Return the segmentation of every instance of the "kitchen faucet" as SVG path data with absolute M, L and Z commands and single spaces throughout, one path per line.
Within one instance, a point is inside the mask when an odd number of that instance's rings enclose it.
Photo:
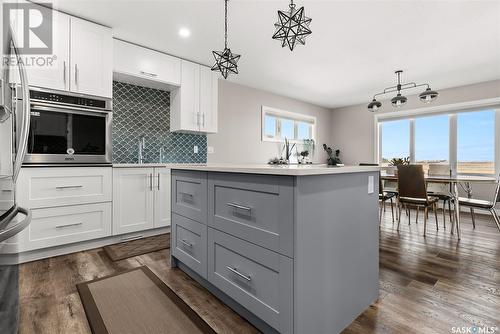
M 159 163 L 163 163 L 163 159 L 164 149 L 163 147 L 160 147 L 159 154 Z
M 145 141 L 145 137 L 143 136 L 139 139 L 138 148 L 138 158 L 139 164 L 143 164 L 144 162 L 144 157 Z

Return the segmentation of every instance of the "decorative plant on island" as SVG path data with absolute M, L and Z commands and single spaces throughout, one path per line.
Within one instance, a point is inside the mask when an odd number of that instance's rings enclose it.
M 343 165 L 341 160 L 339 156 L 340 156 L 340 151 L 339 149 L 333 150 L 325 144 L 323 144 L 323 148 L 327 154 L 328 155 L 327 164 L 333 166 Z
M 315 147 L 315 143 L 313 139 L 304 139 L 303 142 L 303 150 L 299 153 L 300 157 L 299 164 L 312 164 L 312 159 L 314 152 Z

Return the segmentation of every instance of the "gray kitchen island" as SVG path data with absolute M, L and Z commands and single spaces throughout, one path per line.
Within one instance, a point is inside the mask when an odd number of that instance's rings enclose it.
M 369 166 L 357 167 L 237 165 L 209 165 L 181 166 L 172 169 L 172 196 L 171 263 L 187 273 L 262 331 L 267 333 L 323 334 L 340 332 L 378 298 L 379 249 L 378 216 L 378 168 Z

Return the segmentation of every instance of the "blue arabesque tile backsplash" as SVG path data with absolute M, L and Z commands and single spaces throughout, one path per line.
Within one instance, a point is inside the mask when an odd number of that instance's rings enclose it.
M 143 135 L 146 139 L 146 147 L 144 151 L 145 162 L 160 162 L 159 156 L 160 148 L 164 147 L 163 163 L 207 163 L 207 140 L 206 135 L 196 134 L 174 133 L 170 132 L 170 93 L 163 91 L 114 81 L 113 86 L 113 163 L 138 163 L 138 142 Z M 198 145 L 199 153 L 193 154 L 193 145 Z

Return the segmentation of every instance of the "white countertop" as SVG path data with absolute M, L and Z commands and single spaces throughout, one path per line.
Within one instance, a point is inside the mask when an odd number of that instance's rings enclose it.
M 163 168 L 161 167 L 171 168 L 187 166 L 196 166 L 199 164 L 190 164 L 168 163 L 141 163 L 143 164 L 135 163 L 115 163 L 111 166 L 114 168 Z
M 217 164 L 179 165 L 169 167 L 173 169 L 203 171 L 222 172 L 241 173 L 262 174 L 277 175 L 300 176 L 314 175 L 337 174 L 349 173 L 372 172 L 378 171 L 381 169 L 376 166 L 349 166 L 339 167 L 329 166 L 325 164 L 305 165 L 278 165 L 256 164 Z

